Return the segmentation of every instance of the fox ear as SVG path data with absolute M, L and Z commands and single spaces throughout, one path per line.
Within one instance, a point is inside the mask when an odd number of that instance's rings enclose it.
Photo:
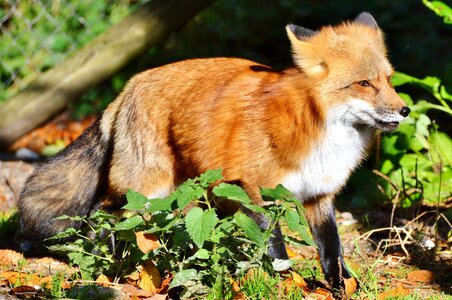
M 314 46 L 307 40 L 318 33 L 315 31 L 298 26 L 296 25 L 290 24 L 286 26 L 287 34 L 291 43 L 293 55 L 294 63 L 299 67 L 309 76 L 314 76 L 322 74 L 326 71 L 326 67 L 323 61 L 318 54 L 314 50 Z
M 290 39 L 290 35 L 292 35 L 297 38 L 297 39 L 302 41 L 306 40 L 315 35 L 319 32 L 317 31 L 316 31 L 299 26 L 298 26 L 294 24 L 288 24 L 290 25 L 285 26 Z
M 355 22 L 377 29 L 379 28 L 377 23 L 375 19 L 372 16 L 372 15 L 367 12 L 363 12 L 359 14 L 355 20 Z

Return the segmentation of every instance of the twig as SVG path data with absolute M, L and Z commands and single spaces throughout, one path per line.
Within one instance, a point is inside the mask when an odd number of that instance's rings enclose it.
M 75 280 L 77 281 L 72 281 L 72 283 L 79 284 L 89 284 L 106 285 L 120 287 L 121 287 L 124 285 L 122 284 L 111 282 L 101 282 L 90 280 Z
M 389 177 L 378 170 L 374 169 L 373 172 L 375 174 L 381 177 L 387 181 L 393 188 L 395 190 L 399 190 L 396 183 L 393 182 Z

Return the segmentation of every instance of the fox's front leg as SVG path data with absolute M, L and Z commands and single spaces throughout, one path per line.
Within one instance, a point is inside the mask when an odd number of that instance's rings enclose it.
M 303 203 L 306 210 L 306 217 L 310 226 L 312 234 L 317 244 L 321 263 L 325 276 L 325 277 L 333 289 L 341 293 L 344 291 L 344 279 L 352 277 L 351 276 L 346 268 L 341 248 L 341 244 L 336 224 L 334 207 L 333 202 L 333 195 L 318 198 L 314 201 Z

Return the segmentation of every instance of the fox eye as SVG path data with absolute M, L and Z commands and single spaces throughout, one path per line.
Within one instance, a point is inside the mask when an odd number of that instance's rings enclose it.
M 370 82 L 367 80 L 362 80 L 358 82 L 359 85 L 363 87 L 368 87 L 370 86 Z

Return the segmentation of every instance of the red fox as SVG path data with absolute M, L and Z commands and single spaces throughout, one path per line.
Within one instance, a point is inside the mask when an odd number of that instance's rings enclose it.
M 133 77 L 118 98 L 109 105 L 97 122 L 85 131 L 81 137 L 58 155 L 39 166 L 28 180 L 19 201 L 21 232 L 27 236 L 45 238 L 75 224 L 53 219 L 60 215 L 86 215 L 95 209 L 118 210 L 123 204 L 123 196 L 129 187 L 150 197 L 164 197 L 181 183 L 210 169 L 222 169 L 226 180 L 239 181 L 256 204 L 263 205 L 258 187 L 273 187 L 281 183 L 303 202 L 314 239 L 317 242 L 324 274 L 333 288 L 340 288 L 350 275 L 345 267 L 335 220 L 333 201 L 334 196 L 345 184 L 350 174 L 363 159 L 377 130 L 390 131 L 396 129 L 399 123 L 407 117 L 410 111 L 391 85 L 390 80 L 393 70 L 387 58 L 383 35 L 372 15 L 363 12 L 353 21 L 312 31 L 295 25 L 288 25 L 286 29 L 292 47 L 295 66 L 281 71 L 245 59 L 229 58 L 194 59 L 167 65 L 146 71 Z M 269 254 L 276 259 L 288 259 L 280 230 L 276 228 L 270 241 Z M 270 221 L 241 207 L 263 228 Z

